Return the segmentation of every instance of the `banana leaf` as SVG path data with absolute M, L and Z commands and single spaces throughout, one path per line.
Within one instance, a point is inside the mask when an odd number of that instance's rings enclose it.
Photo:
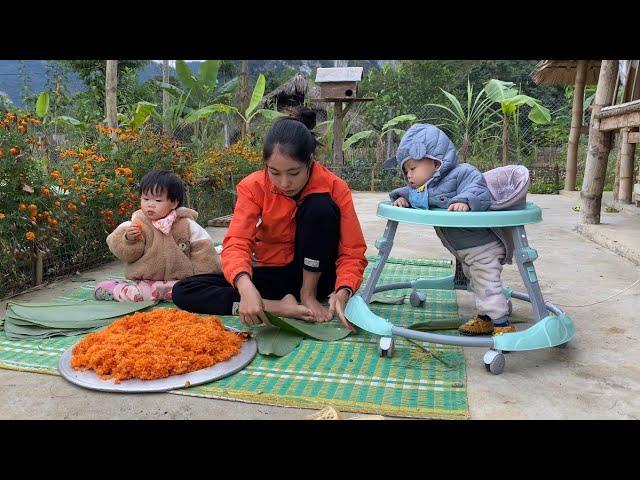
M 417 323 L 409 326 L 407 328 L 419 331 L 440 330 L 453 329 L 457 329 L 461 325 L 467 321 L 459 318 L 451 319 L 453 318 L 444 318 L 442 319 L 434 319 L 424 322 Z
M 379 293 L 377 293 L 372 296 L 371 303 L 394 304 L 404 304 L 405 295 L 395 297 L 391 297 L 383 295 Z
M 122 302 L 96 301 L 72 302 L 68 301 L 33 302 L 27 303 L 9 301 L 7 305 L 4 320 L 4 328 L 7 338 L 11 340 L 30 338 L 46 338 L 54 336 L 66 336 L 82 334 L 107 325 L 118 318 L 155 305 L 153 301 L 128 303 Z
M 334 341 L 347 337 L 351 331 L 344 327 L 336 321 L 320 323 L 312 323 L 300 320 L 287 318 L 282 318 L 274 315 L 268 312 L 265 312 L 270 322 L 275 326 L 283 330 L 299 335 L 317 340 L 326 341 Z
M 7 310 L 5 316 L 5 321 L 13 318 L 42 326 L 56 328 L 90 328 L 103 325 L 106 319 L 124 316 L 149 307 L 155 305 L 154 301 L 138 302 L 85 301 L 81 302 L 38 302 L 22 303 L 9 301 L 7 305 Z
M 286 355 L 295 349 L 303 340 L 303 336 L 272 326 L 263 326 L 256 330 L 255 337 L 259 353 L 263 355 L 272 355 L 281 357 Z
M 73 336 L 88 333 L 103 327 L 99 327 L 88 329 L 49 329 L 41 327 L 25 326 L 16 325 L 11 323 L 6 323 L 4 329 L 7 339 L 12 340 L 20 340 L 25 339 L 29 340 L 42 339 L 58 336 Z

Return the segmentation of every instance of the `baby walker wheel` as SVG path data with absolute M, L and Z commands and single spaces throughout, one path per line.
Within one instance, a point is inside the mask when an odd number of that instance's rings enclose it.
M 394 352 L 394 341 L 392 337 L 381 337 L 379 343 L 378 352 L 380 357 L 384 357 L 391 358 Z
M 485 354 L 483 359 L 487 370 L 496 375 L 502 374 L 505 366 L 505 358 L 503 354 L 497 351 L 493 350 L 488 350 Z
M 513 305 L 511 299 L 509 299 L 508 301 L 507 299 L 508 315 L 510 316 L 512 315 L 513 307 Z
M 410 295 L 410 301 L 411 305 L 415 307 L 419 307 L 424 306 L 424 304 L 426 300 L 426 294 L 422 292 L 420 292 L 416 290 L 412 290 L 411 294 Z

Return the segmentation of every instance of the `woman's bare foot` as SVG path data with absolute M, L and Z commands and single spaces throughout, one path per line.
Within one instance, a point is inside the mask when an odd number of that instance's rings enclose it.
M 304 305 L 299 305 L 294 295 L 288 294 L 280 300 L 263 300 L 266 310 L 275 315 L 299 319 L 307 321 L 314 321 L 314 315 L 312 311 Z
M 301 297 L 302 304 L 309 308 L 313 313 L 314 321 L 319 322 L 326 322 L 332 320 L 333 316 L 327 307 L 326 308 L 317 300 L 315 296 L 310 296 L 306 297 Z

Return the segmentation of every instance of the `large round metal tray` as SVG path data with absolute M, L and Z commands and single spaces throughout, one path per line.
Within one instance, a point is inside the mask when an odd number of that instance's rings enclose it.
M 243 345 L 239 353 L 225 362 L 221 362 L 207 368 L 180 375 L 172 376 L 160 379 L 151 380 L 129 379 L 116 384 L 113 379 L 103 380 L 93 370 L 80 371 L 74 370 L 70 363 L 73 348 L 75 344 L 65 351 L 58 362 L 58 369 L 63 377 L 70 382 L 82 387 L 95 390 L 111 392 L 141 393 L 160 392 L 194 386 L 218 380 L 233 374 L 243 369 L 253 360 L 257 353 L 257 342 L 250 337 Z M 238 331 L 236 328 L 226 327 L 229 331 Z

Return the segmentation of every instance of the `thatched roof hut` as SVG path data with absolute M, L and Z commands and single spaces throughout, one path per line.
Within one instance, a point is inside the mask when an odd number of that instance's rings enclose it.
M 574 85 L 576 78 L 578 60 L 541 60 L 536 66 L 531 75 L 532 80 L 537 84 L 552 85 Z M 589 60 L 587 64 L 585 84 L 590 85 L 597 85 L 601 60 Z
M 286 107 L 301 105 L 303 104 L 307 95 L 313 98 L 318 96 L 319 89 L 314 83 L 309 81 L 306 77 L 299 73 L 297 73 L 287 81 L 272 91 L 265 95 L 262 101 L 262 105 L 275 104 L 280 109 Z

